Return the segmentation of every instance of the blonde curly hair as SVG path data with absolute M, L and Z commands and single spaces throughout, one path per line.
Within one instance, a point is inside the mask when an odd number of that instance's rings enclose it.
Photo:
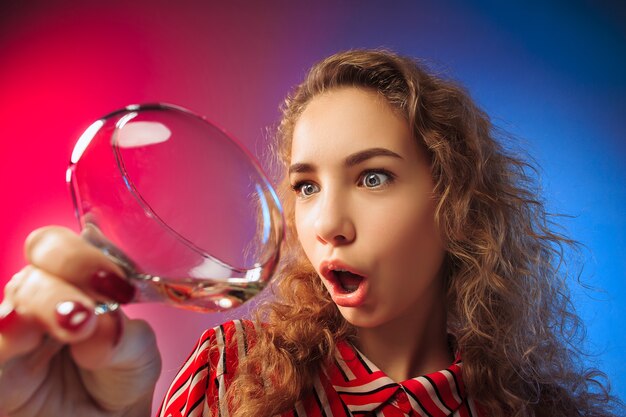
M 435 219 L 447 243 L 444 267 L 447 289 L 448 331 L 454 335 L 463 357 L 463 379 L 469 393 L 493 416 L 608 416 L 611 404 L 620 402 L 611 398 L 602 381 L 604 375 L 596 370 L 585 370 L 573 342 L 581 325 L 571 306 L 565 275 L 560 268 L 564 248 L 574 243 L 556 232 L 537 194 L 531 166 L 505 150 L 495 138 L 495 129 L 486 113 L 477 107 L 465 90 L 452 82 L 429 73 L 425 66 L 412 59 L 381 50 L 354 50 L 336 54 L 318 63 L 284 103 L 276 148 L 285 169 L 289 165 L 294 125 L 311 99 L 325 91 L 344 86 L 353 86 L 376 91 L 405 116 L 415 138 L 429 154 L 436 195 L 439 200 Z M 343 319 L 302 250 L 294 231 L 294 195 L 285 177 L 279 188 L 286 214 L 287 232 L 282 264 L 276 283 L 276 298 L 263 308 L 260 316 L 266 323 L 256 345 L 243 362 L 227 394 L 234 416 L 273 415 L 289 410 L 310 388 L 314 376 L 332 357 L 336 341 L 353 337 L 354 329 Z M 270 384 L 263 377 L 272 376 Z

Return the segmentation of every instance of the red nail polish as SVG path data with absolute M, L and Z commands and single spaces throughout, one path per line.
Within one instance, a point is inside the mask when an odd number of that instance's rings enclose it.
M 116 327 L 115 332 L 115 334 L 113 342 L 113 346 L 117 346 L 119 343 L 121 339 L 123 332 L 124 328 L 124 324 L 122 316 L 119 311 L 114 311 L 116 312 L 111 313 L 114 319 Z
M 8 328 L 14 323 L 17 318 L 17 314 L 12 307 L 0 307 L 0 332 Z
M 60 302 L 56 307 L 56 317 L 59 325 L 69 331 L 77 331 L 86 323 L 93 313 L 80 303 L 72 301 Z
M 135 295 L 135 287 L 127 280 L 111 272 L 102 270 L 92 275 L 91 282 L 92 288 L 101 294 L 119 303 L 123 304 L 131 302 Z

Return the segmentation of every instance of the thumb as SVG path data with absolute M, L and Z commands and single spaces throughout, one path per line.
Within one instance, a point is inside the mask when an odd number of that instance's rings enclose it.
M 161 360 L 154 333 L 148 324 L 142 320 L 130 320 L 119 310 L 112 314 L 105 314 L 99 317 L 103 324 L 99 326 L 93 337 L 85 341 L 71 347 L 72 354 L 79 367 L 85 386 L 95 401 L 103 408 L 111 411 L 125 409 L 152 394 L 161 370 Z M 113 343 L 118 339 L 117 344 Z
M 93 332 L 88 338 L 71 343 L 70 350 L 75 363 L 81 368 L 91 370 L 95 370 L 109 366 L 114 354 L 118 349 L 129 320 L 122 311 L 119 309 L 109 313 L 97 315 L 97 323 Z

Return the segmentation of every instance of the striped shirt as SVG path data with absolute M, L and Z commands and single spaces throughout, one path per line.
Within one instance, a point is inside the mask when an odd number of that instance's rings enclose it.
M 281 415 L 287 417 L 338 417 L 357 416 L 398 417 L 418 416 L 427 417 L 481 417 L 485 415 L 477 403 L 466 394 L 462 379 L 462 363 L 458 355 L 453 364 L 446 369 L 397 383 L 388 377 L 353 346 L 346 342 L 338 342 L 335 354 L 335 361 L 318 374 L 310 392 L 289 411 Z M 176 376 L 163 401 L 158 417 L 183 417 L 216 416 L 225 417 L 229 415 L 224 398 L 226 390 L 236 371 L 239 359 L 245 356 L 249 347 L 254 345 L 256 332 L 255 325 L 248 320 L 235 320 L 206 331 L 202 336 Z

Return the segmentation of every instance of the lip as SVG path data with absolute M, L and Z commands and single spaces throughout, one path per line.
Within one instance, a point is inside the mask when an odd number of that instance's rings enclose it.
M 366 275 L 351 266 L 346 264 L 339 260 L 328 260 L 322 262 L 320 265 L 320 272 L 323 278 L 329 285 L 329 291 L 332 299 L 338 306 L 345 307 L 359 307 L 364 303 L 369 289 L 369 283 Z M 341 269 L 363 277 L 363 279 L 356 290 L 350 293 L 345 293 L 341 285 L 334 276 L 331 271 Z

